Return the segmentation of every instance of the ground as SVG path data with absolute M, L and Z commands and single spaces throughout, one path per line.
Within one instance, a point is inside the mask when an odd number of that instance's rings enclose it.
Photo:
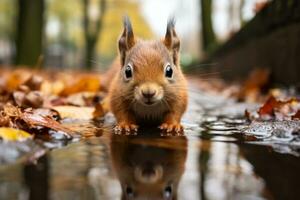
M 5 200 L 35 195 L 41 199 L 46 196 L 56 199 L 72 199 L 78 197 L 82 199 L 118 199 L 122 192 L 120 183 L 133 181 L 125 176 L 150 163 L 154 170 L 161 168 L 165 178 L 172 177 L 173 190 L 178 182 L 178 199 L 238 199 L 251 198 L 274 199 L 296 199 L 299 195 L 296 182 L 299 178 L 299 132 L 300 122 L 297 115 L 299 104 L 298 99 L 280 90 L 282 100 L 268 95 L 262 101 L 237 101 L 237 87 L 227 85 L 220 88 L 189 76 L 189 107 L 182 120 L 184 128 L 184 136 L 161 136 L 159 129 L 153 128 L 139 130 L 138 136 L 114 135 L 114 117 L 109 113 L 105 115 L 100 111 L 95 115 L 95 106 L 99 108 L 98 101 L 106 95 L 91 83 L 99 83 L 95 76 L 85 75 L 85 81 L 66 84 L 62 79 L 45 81 L 45 76 L 41 80 L 40 87 L 37 87 L 37 79 L 30 76 L 23 82 L 15 85 L 12 90 L 2 90 L 2 98 L 7 98 L 2 104 L 2 114 L 7 121 L 2 121 L 0 149 L 0 187 L 1 195 Z M 33 97 L 28 95 L 34 91 L 40 92 Z M 165 166 L 167 162 L 174 163 L 172 168 Z M 279 173 L 285 176 L 285 180 L 277 178 Z M 36 98 L 41 99 L 41 103 L 35 106 Z M 164 189 L 157 186 L 150 187 L 160 191 Z M 285 191 L 280 193 L 283 180 Z M 149 188 L 145 186 L 144 191 L 146 196 Z M 10 127 L 8 133 L 4 131 L 4 127 Z M 25 133 L 13 132 L 23 129 Z M 133 183 L 133 190 L 139 190 Z M 43 95 L 49 91 L 47 98 Z M 9 71 L 7 77 L 12 76 Z

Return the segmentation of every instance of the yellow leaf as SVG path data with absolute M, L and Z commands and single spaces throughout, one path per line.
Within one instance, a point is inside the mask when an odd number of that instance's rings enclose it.
M 41 90 L 43 93 L 47 95 L 51 95 L 52 94 L 57 95 L 62 92 L 64 88 L 64 84 L 63 81 L 58 80 L 51 82 L 47 80 L 45 82 L 44 80 L 41 86 Z
M 32 138 L 32 135 L 24 131 L 12 128 L 7 128 L 4 127 L 0 128 L 0 138 L 1 138 L 5 141 L 23 141 L 29 138 Z

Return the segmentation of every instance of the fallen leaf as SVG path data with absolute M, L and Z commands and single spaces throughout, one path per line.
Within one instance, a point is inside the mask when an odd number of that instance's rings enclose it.
M 12 95 L 14 100 L 16 104 L 16 105 L 20 106 L 24 105 L 25 101 L 25 93 L 20 91 L 14 91 Z
M 25 102 L 27 106 L 37 108 L 42 106 L 43 104 L 43 98 L 42 94 L 38 91 L 31 91 L 27 94 L 26 94 L 25 98 L 26 102 Z
M 41 76 L 37 75 L 32 75 L 23 85 L 29 86 L 27 87 L 31 90 L 40 90 L 42 82 L 43 82 L 43 78 Z
M 73 80 L 69 80 L 69 82 L 65 83 L 66 85 L 64 89 L 60 92 L 60 95 L 64 96 L 68 96 L 68 95 L 85 91 L 88 92 L 96 92 L 99 90 L 100 86 L 100 80 L 98 76 L 88 75 L 84 75 L 74 80 L 73 77 L 72 78 Z
M 300 119 L 300 110 L 298 110 L 292 117 L 293 121 L 295 119 Z
M 9 118 L 3 111 L 0 111 L 0 127 L 5 127 L 9 126 L 10 119 Z
M 30 91 L 26 93 L 21 91 L 16 91 L 12 94 L 15 104 L 23 108 L 31 107 L 36 108 L 41 107 L 43 104 L 44 100 L 42 95 L 40 91 Z
M 270 96 L 263 106 L 258 110 L 258 113 L 260 116 L 265 115 L 269 115 L 273 116 L 274 114 L 274 108 L 278 107 L 279 102 L 274 98 L 276 97 Z
M 57 111 L 58 111 L 61 117 L 64 118 L 80 119 L 84 119 L 89 120 L 87 119 L 92 119 L 93 117 L 94 108 L 92 107 L 86 107 L 68 106 L 56 106 L 52 108 Z
M 37 126 L 41 126 L 49 128 L 53 130 L 62 132 L 65 135 L 69 138 L 72 138 L 72 135 L 76 135 L 76 133 L 69 129 L 63 126 L 63 125 L 47 116 L 43 116 L 38 114 L 35 114 L 31 112 L 24 112 L 23 114 L 22 112 L 21 119 L 31 128 L 36 128 Z
M 300 104 L 299 100 L 294 97 L 289 99 L 285 101 L 278 100 L 273 96 L 271 95 L 263 105 L 261 106 L 257 112 L 258 115 L 256 116 L 255 117 L 253 113 L 245 113 L 245 117 L 248 119 L 274 119 L 282 121 L 283 120 L 290 120 L 296 118 L 297 118 L 297 110 L 299 109 L 300 105 Z M 295 113 L 295 117 L 291 115 Z
M 57 121 L 58 121 L 62 118 L 61 117 L 58 111 L 54 109 L 48 108 L 39 108 L 35 109 L 26 109 L 25 111 L 29 111 L 32 110 L 33 113 L 34 111 L 34 113 L 45 117 L 49 117 L 54 120 Z
M 17 89 L 20 85 L 24 83 L 31 77 L 31 73 L 28 71 L 23 69 L 19 69 L 14 71 L 8 76 L 6 83 L 6 87 L 9 91 L 13 91 Z
M 32 138 L 32 135 L 22 130 L 15 129 L 13 128 L 1 127 L 0 130 L 0 137 L 5 141 L 23 141 L 27 139 Z
M 53 81 L 52 82 L 47 80 L 45 81 L 41 84 L 41 90 L 44 94 L 51 95 L 51 94 L 54 95 L 58 95 L 62 92 L 64 88 L 64 84 L 63 81 L 59 80 Z
M 1 112 L 3 119 L 3 125 L 8 126 L 12 128 L 15 128 L 28 131 L 28 132 L 33 133 L 37 135 L 45 135 L 43 136 L 57 134 L 64 135 L 64 138 L 70 139 L 74 136 L 77 136 L 77 133 L 63 126 L 58 120 L 60 120 L 60 116 L 58 112 L 52 109 L 44 108 L 40 108 L 36 109 L 30 108 L 23 110 L 15 106 L 9 104 L 4 106 L 3 110 Z
M 21 112 L 20 108 L 17 107 L 10 104 L 6 104 L 3 108 L 3 112 L 6 116 L 11 117 L 19 117 L 21 116 Z

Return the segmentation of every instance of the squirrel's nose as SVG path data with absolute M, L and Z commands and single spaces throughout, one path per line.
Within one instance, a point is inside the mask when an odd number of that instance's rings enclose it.
M 156 92 L 155 90 L 149 90 L 147 91 L 142 91 L 142 95 L 146 98 L 151 99 L 149 98 L 155 97 L 153 96 L 157 93 Z

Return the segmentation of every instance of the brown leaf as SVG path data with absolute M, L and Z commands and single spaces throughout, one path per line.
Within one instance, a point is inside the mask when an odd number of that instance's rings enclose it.
M 13 97 L 16 105 L 17 105 L 24 108 L 30 107 L 37 108 L 42 106 L 44 101 L 43 97 L 41 93 L 42 92 L 36 91 L 30 91 L 27 93 L 20 91 L 16 91 L 14 92 L 13 93 Z
M 8 91 L 13 91 L 15 90 L 21 85 L 25 82 L 31 77 L 31 73 L 29 71 L 22 69 L 18 69 L 20 70 L 16 70 L 10 73 L 8 77 L 7 76 L 6 84 L 5 84 Z
M 41 76 L 37 75 L 33 75 L 23 84 L 27 86 L 29 86 L 27 87 L 31 90 L 40 90 L 42 82 L 43 82 L 43 78 Z
M 72 135 L 76 135 L 76 133 L 65 127 L 63 125 L 47 116 L 44 116 L 30 112 L 24 112 L 21 116 L 22 120 L 24 120 L 30 128 L 34 128 L 37 126 L 43 126 L 51 129 L 56 131 L 60 131 L 64 133 L 70 138 L 72 138 Z
M 36 134 L 41 133 L 45 134 L 50 134 L 50 131 L 53 130 L 70 138 L 78 134 L 65 127 L 60 123 L 56 120 L 60 120 L 60 116 L 58 112 L 52 109 L 42 108 L 37 109 L 29 108 L 23 111 L 19 108 L 15 106 L 8 104 L 3 107 L 1 114 L 2 120 L 0 125 L 5 125 L 3 126 L 10 127 L 20 129 Z
M 16 105 L 19 106 L 21 106 L 25 104 L 25 93 L 20 91 L 16 91 L 12 93 L 12 95 Z
M 274 116 L 274 108 L 278 107 L 279 102 L 274 98 L 276 97 L 270 96 L 263 106 L 258 110 L 258 113 L 260 116 L 265 115 L 269 115 Z
M 293 121 L 295 119 L 300 119 L 300 108 L 292 117 Z
M 23 85 L 21 85 L 16 89 L 19 91 L 26 93 L 30 92 L 30 88 L 28 86 L 21 84 Z
M 33 112 L 35 114 L 40 115 L 46 117 L 48 117 L 56 121 L 58 121 L 62 118 L 61 117 L 58 111 L 54 109 L 48 108 L 44 108 L 30 109 L 31 108 L 24 110 L 26 111 Z
M 3 112 L 6 116 L 11 117 L 20 117 L 21 115 L 21 110 L 17 107 L 10 104 L 6 104 L 5 106 L 4 104 L 3 111 Z
M 259 117 L 270 116 L 275 118 L 279 120 L 287 119 L 291 119 L 291 113 L 294 113 L 295 111 L 295 107 L 299 106 L 299 101 L 295 98 L 290 98 L 289 100 L 283 101 L 277 100 L 274 96 L 270 96 L 263 106 L 258 110 Z
M 42 94 L 38 91 L 32 91 L 28 93 L 25 98 L 26 98 L 26 105 L 30 107 L 37 108 L 42 106 L 43 104 L 43 100 L 44 102 Z
M 0 111 L 0 127 L 8 127 L 9 125 L 10 120 L 8 116 L 6 115 L 5 114 L 3 111 Z

